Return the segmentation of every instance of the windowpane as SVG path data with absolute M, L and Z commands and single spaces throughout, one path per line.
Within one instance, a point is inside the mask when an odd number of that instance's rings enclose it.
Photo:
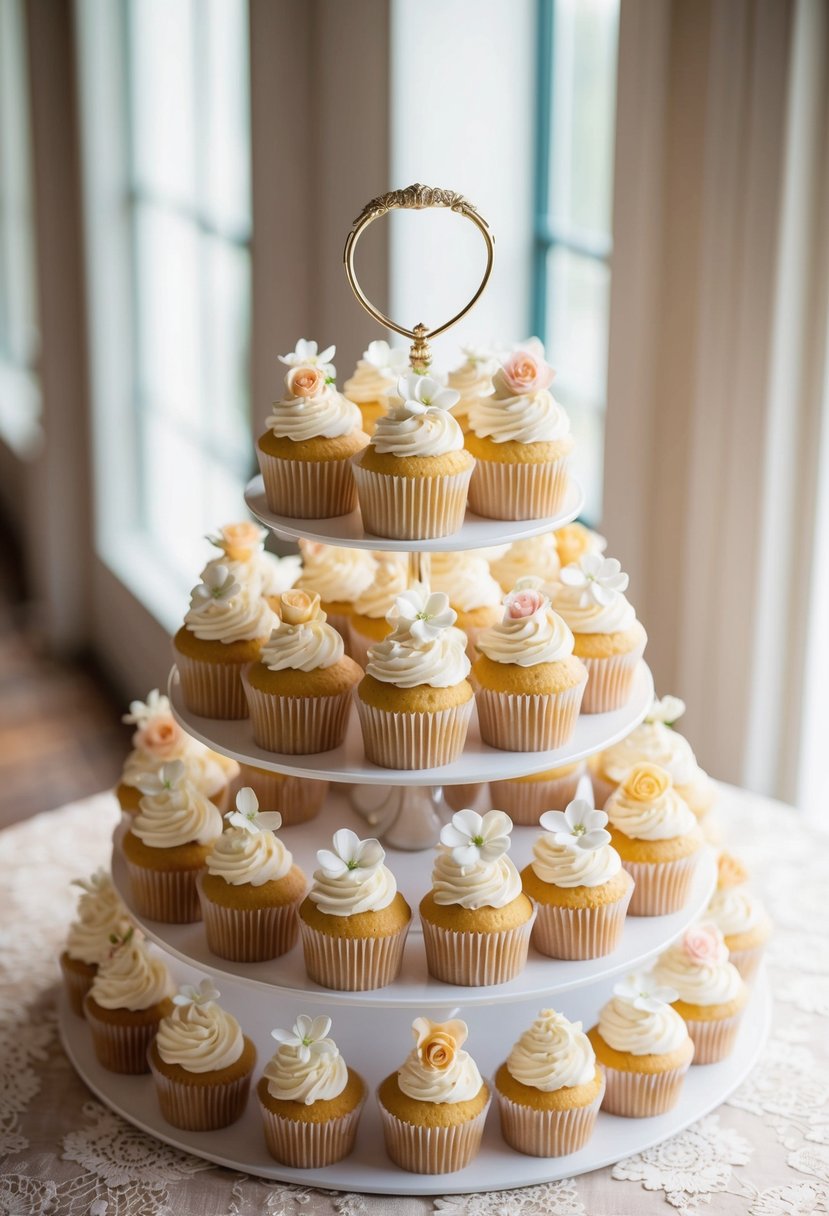
M 610 271 L 605 263 L 572 252 L 557 245 L 549 251 L 547 265 L 548 323 L 548 347 L 552 361 L 558 372 L 558 385 L 566 386 L 568 397 L 583 403 L 603 404 L 606 394 L 606 386 Z
M 204 70 L 200 93 L 204 114 L 202 157 L 202 194 L 200 202 L 206 218 L 221 230 L 244 236 L 249 232 L 251 202 L 250 198 L 249 71 L 247 22 L 239 17 L 240 0 L 203 0 L 207 15 L 205 30 Z
M 246 461 L 252 460 L 248 410 L 250 307 L 250 255 L 248 249 L 206 236 L 202 242 L 204 280 L 202 297 L 205 316 L 204 382 L 205 386 L 204 415 L 209 418 L 209 433 L 216 451 L 225 450 L 237 469 L 246 467 Z
M 159 563 L 159 578 L 169 578 L 169 571 L 174 571 L 178 578 L 186 578 L 200 568 L 198 564 L 204 548 L 202 538 L 205 531 L 206 499 L 202 460 L 186 437 L 162 416 L 143 410 L 139 419 L 142 501 L 141 526 Z
M 598 407 L 581 404 L 567 396 L 566 388 L 556 389 L 556 396 L 565 407 L 570 419 L 575 445 L 569 464 L 585 492 L 585 503 L 582 514 L 587 521 L 596 525 L 601 517 L 602 490 L 604 455 L 604 410 Z

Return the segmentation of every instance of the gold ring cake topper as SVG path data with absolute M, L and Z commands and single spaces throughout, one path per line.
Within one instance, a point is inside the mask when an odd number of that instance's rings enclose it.
M 369 201 L 354 222 L 346 240 L 344 251 L 344 264 L 349 283 L 357 299 L 366 311 L 381 325 L 411 340 L 410 363 L 414 371 L 425 371 L 431 363 L 429 340 L 443 333 L 465 316 L 479 299 L 486 287 L 492 271 L 494 259 L 494 237 L 487 222 L 463 196 L 451 190 L 426 186 L 416 183 L 406 188 L 389 192 Z M 410 330 L 398 324 L 384 314 L 369 301 L 359 284 L 354 265 L 355 250 L 360 236 L 373 221 L 396 209 L 424 210 L 432 208 L 446 208 L 472 221 L 485 239 L 487 260 L 484 274 L 474 295 L 464 307 L 449 320 L 430 329 L 420 322 Z

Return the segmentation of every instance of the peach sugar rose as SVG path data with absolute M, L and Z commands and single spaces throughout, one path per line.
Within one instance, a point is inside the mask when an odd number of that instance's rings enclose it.
M 507 619 L 518 620 L 529 617 L 543 607 L 546 601 L 544 596 L 538 591 L 533 589 L 524 589 L 510 594 L 507 598 L 506 603 Z
M 221 546 L 230 560 L 243 561 L 247 559 L 263 545 L 264 531 L 260 526 L 250 521 L 243 521 L 238 523 L 228 524 L 220 529 Z
M 712 963 L 721 963 L 727 961 L 728 952 L 722 933 L 712 922 L 705 922 L 693 926 L 687 930 L 681 942 L 683 952 L 690 961 L 701 964 Z
M 466 1038 L 468 1031 L 465 1023 L 459 1020 L 454 1020 L 444 1023 L 435 1023 L 426 1018 L 418 1018 L 412 1023 L 416 1038 L 416 1049 L 419 1060 L 426 1067 L 441 1071 L 448 1069 L 454 1061 L 458 1050 Z
M 176 759 L 180 754 L 184 738 L 184 732 L 172 716 L 168 714 L 157 714 L 150 718 L 133 736 L 133 743 L 136 749 L 143 751 L 160 760 Z
M 320 597 L 317 593 L 312 596 L 305 591 L 294 589 L 281 594 L 279 601 L 279 614 L 283 622 L 290 625 L 299 625 L 308 623 L 318 618 L 324 619 L 324 615 L 320 611 Z
M 621 784 L 621 790 L 630 800 L 646 803 L 654 803 L 664 795 L 672 786 L 672 779 L 669 772 L 657 765 L 642 762 L 634 766 L 629 770 Z
M 500 371 L 500 377 L 507 389 L 518 395 L 533 393 L 548 388 L 554 379 L 555 373 L 552 367 L 529 351 L 519 350 L 509 356 L 504 362 Z
M 309 365 L 296 367 L 290 370 L 286 376 L 286 387 L 293 397 L 304 399 L 315 397 L 325 389 L 326 383 L 326 376 L 324 371 L 318 367 Z

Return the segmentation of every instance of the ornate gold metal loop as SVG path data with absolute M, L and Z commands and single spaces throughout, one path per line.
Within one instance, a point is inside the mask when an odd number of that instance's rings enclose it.
M 426 371 L 431 361 L 429 340 L 443 333 L 465 316 L 480 298 L 490 278 L 494 260 L 494 237 L 487 222 L 463 196 L 451 190 L 414 184 L 406 188 L 386 193 L 368 202 L 354 222 L 346 240 L 344 251 L 344 265 L 350 286 L 360 304 L 379 324 L 411 340 L 410 363 L 415 371 Z M 363 291 L 357 277 L 354 264 L 355 250 L 360 236 L 371 223 L 394 209 L 426 209 L 447 208 L 472 221 L 484 237 L 487 259 L 484 274 L 475 293 L 468 303 L 448 321 L 429 329 L 421 322 L 409 329 L 393 321 L 372 304 Z

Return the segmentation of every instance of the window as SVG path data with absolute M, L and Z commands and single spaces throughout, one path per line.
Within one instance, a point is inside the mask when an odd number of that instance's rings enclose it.
M 601 520 L 604 414 L 606 403 L 613 169 L 619 0 L 539 0 L 539 94 L 533 309 L 533 331 L 544 339 L 552 363 L 557 369 L 556 394 L 569 413 L 577 443 L 573 461 L 587 496 L 585 515 L 592 524 Z

